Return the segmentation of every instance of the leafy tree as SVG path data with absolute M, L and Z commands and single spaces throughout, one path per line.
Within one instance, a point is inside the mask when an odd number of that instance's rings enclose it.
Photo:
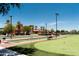
M 8 14 L 10 10 L 10 9 L 15 7 L 20 8 L 20 4 L 18 3 L 0 3 L 0 14 L 4 15 L 3 16 Z M 11 23 L 10 25 L 10 21 L 8 19 L 6 23 L 8 24 L 4 27 L 4 31 L 10 33 L 8 32 L 12 32 L 13 27 Z
M 32 29 L 33 30 L 34 29 L 34 25 L 29 25 Z
M 60 35 L 60 30 L 56 30 L 55 35 L 58 36 Z
M 69 34 L 69 31 L 65 31 L 65 34 Z
M 77 34 L 77 30 L 71 30 L 70 33 L 73 34 Z
M 7 24 L 4 28 L 3 30 L 4 32 L 9 34 L 13 32 L 15 28 L 12 24 Z
M 0 31 L 1 36 L 3 34 L 4 35 L 5 34 L 4 31 Z
M 65 30 L 61 30 L 61 34 L 65 34 Z
M 30 34 L 31 30 L 31 27 L 29 26 L 24 26 L 24 30 L 25 34 Z
M 15 7 L 20 8 L 20 4 L 18 3 L 0 3 L 0 14 L 5 15 L 9 12 L 12 7 L 14 8 Z
M 79 31 L 77 31 L 77 34 L 79 34 Z
M 55 31 L 58 33 L 60 33 L 60 30 Z
M 8 34 L 13 32 L 15 27 L 11 24 L 10 20 L 8 20 L 7 19 L 6 24 L 3 30 L 5 34 L 6 32 Z
M 65 32 L 65 30 L 61 30 L 61 32 Z
M 54 32 L 54 29 L 51 29 L 51 32 Z

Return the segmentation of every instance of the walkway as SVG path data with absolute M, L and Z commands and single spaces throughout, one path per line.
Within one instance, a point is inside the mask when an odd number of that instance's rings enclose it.
M 38 38 L 39 37 L 35 37 L 36 39 L 37 40 L 32 40 L 26 41 L 28 40 L 21 42 L 17 43 L 13 42 L 9 42 L 4 44 L 0 44 L 0 47 L 6 48 L 18 45 L 23 44 L 28 44 L 36 42 L 46 41 L 48 40 L 44 37 L 46 36 L 42 37 L 40 37 Z M 15 38 L 17 39 L 12 39 L 13 40 L 18 40 L 25 39 L 29 39 L 27 38 L 17 38 L 19 39 Z M 61 38 L 66 36 L 60 36 L 57 38 Z M 41 39 L 39 38 L 43 38 L 44 39 Z M 7 39 L 10 40 L 11 40 L 11 39 Z M 34 39 L 34 38 L 33 37 L 33 39 Z
M 43 40 L 37 39 L 39 40 L 32 40 L 21 42 L 18 43 L 10 42 L 2 44 L 0 44 L 0 47 L 6 48 L 18 45 L 23 44 L 28 44 L 36 42 L 45 41 L 48 39 L 41 39 Z

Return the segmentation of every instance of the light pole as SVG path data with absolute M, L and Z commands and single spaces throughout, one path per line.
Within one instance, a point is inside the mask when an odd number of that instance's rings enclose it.
M 45 24 L 46 26 L 46 35 L 47 33 L 47 23 Z
M 47 33 L 48 35 L 47 28 L 47 23 L 45 24 L 46 28 L 46 34 L 48 40 L 48 36 Z
M 56 17 L 56 40 L 57 38 L 57 27 L 58 23 L 57 25 L 58 17 L 59 13 L 55 13 Z
M 10 16 L 11 28 L 11 40 L 12 38 L 12 16 Z

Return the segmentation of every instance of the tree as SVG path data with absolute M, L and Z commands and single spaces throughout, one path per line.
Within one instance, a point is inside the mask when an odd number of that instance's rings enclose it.
M 9 24 L 10 22 L 10 20 L 8 20 L 7 19 L 6 24 Z
M 35 26 L 35 30 L 39 29 L 37 28 L 39 27 Z
M 79 34 L 79 31 L 76 33 Z
M 3 35 L 5 34 L 4 31 L 0 31 L 0 34 Z
M 54 31 L 54 29 L 51 29 L 52 34 Z
M 23 34 L 23 24 L 22 24 L 18 21 L 16 27 L 15 31 L 16 29 L 16 34 L 19 34 L 17 35 L 22 34 Z
M 24 26 L 24 30 L 25 34 L 30 34 L 31 30 L 31 27 L 29 26 Z
M 73 34 L 77 34 L 77 30 L 71 30 L 70 33 Z
M 44 31 L 46 29 L 44 28 L 46 27 L 42 26 L 40 27 L 41 31 Z
M 20 8 L 20 4 L 18 3 L 0 3 L 0 14 L 5 15 L 10 11 L 11 7 L 15 8 L 14 7 Z
M 47 32 L 44 26 L 42 26 L 40 27 L 41 33 L 39 34 L 45 35 Z
M 8 21 L 7 19 L 6 24 L 3 30 L 5 32 L 3 33 L 9 34 L 13 32 L 14 31 L 14 27 L 11 23 L 9 19 Z
M 34 27 L 34 25 L 29 25 L 31 28 L 31 33 L 33 33 Z
M 55 34 L 56 33 L 55 35 L 58 36 L 60 35 L 60 30 L 56 30 Z
M 33 29 L 34 29 L 34 25 L 28 25 Z
M 15 28 L 16 27 L 12 26 L 13 25 L 9 23 L 8 25 L 7 23 L 3 30 L 5 33 L 9 34 L 13 32 Z
M 58 33 L 60 33 L 60 30 L 55 31 Z
M 69 30 L 68 32 L 66 29 L 65 34 L 69 34 Z
M 62 35 L 65 34 L 65 30 L 61 30 L 61 33 Z

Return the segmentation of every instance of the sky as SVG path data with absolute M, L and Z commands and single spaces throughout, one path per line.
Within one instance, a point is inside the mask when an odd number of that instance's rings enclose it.
M 19 21 L 24 25 L 35 25 L 39 27 L 41 26 L 45 26 L 45 24 L 47 24 L 47 28 L 49 29 L 53 28 L 54 30 L 56 26 L 56 18 L 55 13 L 59 13 L 58 18 L 58 23 L 57 21 L 58 25 L 58 29 L 61 30 L 75 30 L 73 29 L 79 30 L 79 4 L 75 3 L 74 4 L 72 3 L 48 3 L 50 4 L 46 3 L 24 3 L 23 5 L 22 3 L 19 9 L 15 7 L 16 8 L 11 8 L 11 9 L 7 15 L 3 16 L 0 14 L 0 28 L 4 27 L 5 25 L 6 20 L 10 19 L 9 18 L 9 16 L 13 16 L 12 21 L 14 22 L 12 23 L 16 25 L 17 21 Z

